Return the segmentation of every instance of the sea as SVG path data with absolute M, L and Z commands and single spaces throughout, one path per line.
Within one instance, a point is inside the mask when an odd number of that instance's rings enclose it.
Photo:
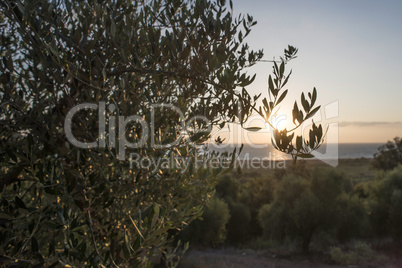
M 380 143 L 340 143 L 338 144 L 324 144 L 315 152 L 312 154 L 319 159 L 348 159 L 369 158 L 373 158 L 379 147 L 384 144 Z M 277 150 L 270 144 L 244 144 L 238 159 L 242 160 L 251 159 L 278 160 L 291 159 L 291 156 Z M 237 153 L 239 150 L 241 145 L 235 144 L 208 144 L 205 151 L 215 151 L 221 153 L 226 152 L 231 153 L 236 148 Z

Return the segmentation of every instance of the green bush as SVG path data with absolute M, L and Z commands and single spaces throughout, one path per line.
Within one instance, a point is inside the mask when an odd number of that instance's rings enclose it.
M 244 193 L 247 194 L 246 198 L 243 194 L 243 197 L 247 203 L 253 213 L 258 213 L 258 210 L 262 205 L 267 204 L 272 202 L 274 198 L 274 190 L 275 184 L 274 180 L 269 177 L 255 177 L 257 178 L 252 178 L 248 180 L 248 181 L 244 183 Z
M 386 172 L 381 175 L 375 187 L 372 188 L 369 204 L 370 214 L 370 218 L 372 229 L 372 234 L 377 236 L 380 235 L 391 235 L 396 240 L 400 240 L 402 237 L 402 218 L 401 214 L 402 208 L 402 166 L 399 166 L 391 171 Z
M 215 187 L 217 197 L 227 200 L 230 199 L 235 201 L 239 199 L 238 198 L 240 194 L 241 189 L 240 182 L 235 178 L 229 175 L 224 175 Z
M 260 225 L 258 221 L 258 212 L 261 207 L 265 204 L 271 203 L 274 197 L 275 181 L 270 177 L 255 177 L 247 180 L 243 185 L 243 190 L 241 193 L 240 200 L 246 205 L 247 205 L 250 212 L 251 217 L 250 222 L 248 229 L 248 233 L 250 237 L 256 237 L 262 235 L 262 230 Z
M 338 172 L 334 169 L 329 169 L 324 168 L 320 169 L 316 169 L 311 175 L 311 189 L 316 197 L 324 202 L 330 203 L 339 196 L 342 192 L 351 193 L 353 190 L 352 183 L 342 174 Z
M 216 186 L 216 195 L 224 200 L 229 206 L 231 217 L 228 224 L 228 242 L 236 244 L 241 242 L 245 242 L 248 238 L 254 237 L 261 234 L 262 231 L 257 219 L 259 208 L 264 204 L 269 203 L 273 200 L 274 184 L 273 180 L 269 178 L 250 178 L 246 180 L 241 180 L 231 175 L 225 175 Z
M 369 197 L 370 193 L 369 184 L 366 182 L 362 183 L 358 183 L 357 185 L 355 185 L 353 192 L 354 190 L 354 195 L 358 197 L 358 198 L 365 199 Z
M 274 239 L 278 239 L 283 238 L 284 234 L 283 229 L 284 228 L 278 223 L 283 221 L 278 217 L 282 215 L 283 215 L 281 207 L 277 206 L 273 206 L 273 204 L 265 204 L 260 208 L 258 218 L 260 224 L 263 230 L 263 237 L 267 239 L 274 238 Z
M 312 193 L 306 193 L 308 190 L 308 185 L 306 180 L 294 175 L 288 175 L 283 178 L 276 192 L 275 201 L 271 204 L 267 204 L 262 206 L 259 212 L 259 219 L 264 235 L 268 239 L 275 239 L 282 241 L 287 237 L 297 238 L 298 234 L 304 235 L 297 230 L 300 228 L 314 228 L 314 222 L 310 226 L 302 219 L 303 215 L 308 215 L 310 202 L 315 202 L 310 198 Z M 308 219 L 315 220 L 315 216 Z M 310 234 L 307 230 L 306 236 Z
M 337 232 L 336 231 L 337 238 L 341 241 L 345 241 L 352 238 L 365 236 L 369 228 L 368 214 L 366 209 L 361 201 L 358 197 L 345 194 L 342 194 L 338 199 L 340 211 L 339 210 Z
M 208 202 L 204 210 L 202 218 L 194 221 L 186 228 L 183 231 L 180 236 L 181 240 L 188 241 L 191 243 L 200 244 L 206 246 L 215 246 L 224 242 L 227 236 L 227 231 L 226 226 L 230 218 L 230 214 L 228 206 L 223 200 L 217 197 L 212 197 Z
M 230 218 L 230 214 L 228 206 L 224 201 L 216 197 L 211 199 L 203 215 L 203 218 L 201 230 L 201 236 L 202 234 L 201 242 L 204 244 L 209 244 L 216 245 L 225 241 L 226 237 L 226 226 Z
M 389 226 L 388 222 L 389 214 L 388 208 L 386 206 L 385 202 L 382 202 L 380 199 L 376 198 L 371 198 L 367 200 L 367 203 L 370 227 L 370 237 L 374 237 L 378 238 L 389 235 Z
M 251 215 L 248 207 L 244 204 L 238 201 L 229 201 L 228 203 L 230 214 L 230 219 L 227 225 L 227 239 L 229 243 L 234 244 L 238 244 L 242 242 L 245 242 L 248 237 L 249 231 L 249 224 L 251 219 Z
M 390 224 L 392 232 L 393 235 L 395 239 L 400 240 L 402 237 L 402 190 L 400 189 L 395 189 L 392 193 L 391 199 L 390 202 L 389 214 L 390 218 Z
M 285 238 L 300 239 L 303 250 L 307 251 L 314 235 L 319 232 L 334 235 L 341 239 L 348 239 L 360 235 L 364 229 L 367 222 L 367 215 L 360 200 L 351 196 L 353 190 L 351 183 L 340 174 L 331 169 L 324 169 L 320 170 L 314 170 L 309 177 L 305 178 L 293 174 L 285 176 L 279 185 L 275 193 L 275 198 L 272 204 L 262 206 L 259 212 L 259 220 L 264 232 L 264 236 L 268 239 L 276 239 L 282 242 Z
M 375 257 L 371 248 L 368 244 L 360 241 L 354 241 L 351 246 L 343 250 L 339 247 L 331 247 L 330 252 L 330 257 L 332 261 L 338 264 L 345 265 L 355 265 L 364 262 L 372 261 Z

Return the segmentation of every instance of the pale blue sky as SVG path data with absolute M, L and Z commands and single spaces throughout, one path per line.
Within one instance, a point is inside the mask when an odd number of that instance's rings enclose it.
M 293 75 L 287 88 L 294 93 L 288 97 L 288 104 L 281 108 L 290 110 L 293 103 L 291 98 L 299 98 L 301 91 L 309 91 L 315 86 L 318 91 L 318 103 L 325 105 L 339 100 L 339 117 L 335 120 L 340 123 L 339 134 L 339 142 L 383 142 L 402 133 L 402 1 L 364 1 L 360 0 L 306 1 L 287 0 L 275 1 L 252 0 L 248 1 L 233 0 L 235 16 L 239 13 L 250 13 L 258 23 L 253 28 L 247 41 L 252 48 L 264 48 L 264 59 L 270 60 L 283 54 L 283 50 L 289 43 L 299 49 L 298 58 L 290 63 L 289 67 L 293 69 Z M 271 63 L 261 63 L 249 69 L 249 73 L 257 73 L 257 78 L 254 84 L 248 90 L 253 94 L 266 93 L 268 75 L 271 71 Z

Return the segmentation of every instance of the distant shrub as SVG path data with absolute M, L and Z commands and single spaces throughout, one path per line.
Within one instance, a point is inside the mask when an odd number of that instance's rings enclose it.
M 257 237 L 253 242 L 253 246 L 258 250 L 263 250 L 270 249 L 274 244 L 275 246 L 276 241 L 270 240 L 263 237 Z
M 399 137 L 395 137 L 393 141 L 388 141 L 386 144 L 382 145 L 374 155 L 374 159 L 371 165 L 375 168 L 385 170 L 390 170 L 396 167 L 400 164 L 402 164 L 402 141 Z
M 338 264 L 346 265 L 350 264 L 350 255 L 342 251 L 343 250 L 339 247 L 331 247 L 330 252 L 330 256 L 332 261 Z
M 180 238 L 182 240 L 197 244 L 201 244 L 207 246 L 215 246 L 224 242 L 226 238 L 227 234 L 226 226 L 230 218 L 230 214 L 228 206 L 224 201 L 217 197 L 212 197 L 208 202 L 206 207 L 203 212 L 202 219 L 198 219 L 194 221 L 181 233 Z
M 393 235 L 396 240 L 401 240 L 402 236 L 402 190 L 400 189 L 395 189 L 392 193 L 392 195 L 390 201 L 389 214 L 390 224 L 392 232 Z
M 401 240 L 402 236 L 402 217 L 401 213 L 402 209 L 402 166 L 400 166 L 391 171 L 384 173 L 379 185 L 374 193 L 374 199 L 371 205 L 372 209 L 375 213 L 372 218 L 373 224 L 378 232 L 383 230 L 384 234 L 392 235 L 395 240 Z
M 216 197 L 212 198 L 203 214 L 203 219 L 201 231 L 202 238 L 201 240 L 203 244 L 209 244 L 216 245 L 224 242 L 226 238 L 226 226 L 230 218 L 230 214 L 228 206 L 224 201 Z
M 368 210 L 370 226 L 370 236 L 379 238 L 380 237 L 387 236 L 390 234 L 389 225 L 389 211 L 385 202 L 379 198 L 373 198 L 368 199 L 367 206 L 368 206 Z
M 375 255 L 372 250 L 370 246 L 366 243 L 359 241 L 354 241 L 351 246 L 344 250 L 339 247 L 331 247 L 330 252 L 330 257 L 332 261 L 338 264 L 345 265 L 355 265 L 363 262 L 367 262 L 375 259 Z
M 321 201 L 329 203 L 339 196 L 342 192 L 350 193 L 354 190 L 351 181 L 342 174 L 338 172 L 334 169 L 329 169 L 323 168 L 321 169 L 317 169 L 312 173 L 311 178 L 311 190 L 313 191 L 314 195 L 318 197 Z
M 358 197 L 345 194 L 342 194 L 337 201 L 340 209 L 340 212 L 338 216 L 337 230 L 336 232 L 337 238 L 341 241 L 345 241 L 352 238 L 361 237 L 366 235 L 369 228 L 369 223 L 368 214 L 366 209 L 363 204 L 358 198 Z
M 240 198 L 246 191 L 244 188 L 244 183 L 241 183 L 239 179 L 231 174 L 223 177 L 215 187 L 216 195 L 229 205 L 228 206 L 230 214 L 230 218 L 226 226 L 227 230 L 227 241 L 231 244 L 237 244 L 245 241 L 248 235 L 249 228 L 249 224 L 251 219 L 250 211 L 247 205 L 241 202 Z
M 366 182 L 362 183 L 358 183 L 354 188 L 354 193 L 358 198 L 365 199 L 369 197 L 370 193 L 369 184 Z
M 260 224 L 263 230 L 263 236 L 266 240 L 271 239 L 282 240 L 285 235 L 284 229 L 286 229 L 278 223 L 283 222 L 283 219 L 280 219 L 280 216 L 285 216 L 281 207 L 277 206 L 273 206 L 273 204 L 265 204 L 260 208 L 258 218 Z
M 250 212 L 248 206 L 238 201 L 228 201 L 228 205 L 230 213 L 230 219 L 227 225 L 227 242 L 234 244 L 238 244 L 242 242 L 245 242 L 248 237 L 249 225 L 251 218 Z
M 250 212 L 251 219 L 249 226 L 249 236 L 254 237 L 262 235 L 262 230 L 260 225 L 258 221 L 258 212 L 261 206 L 272 202 L 274 198 L 274 192 L 276 184 L 275 180 L 269 177 L 254 177 L 256 178 L 251 178 L 244 183 L 243 190 L 240 198 L 243 203 L 247 205 Z
M 215 187 L 216 192 L 216 196 L 225 200 L 231 199 L 232 200 L 237 200 L 239 196 L 241 189 L 240 183 L 238 179 L 233 177 L 229 175 L 224 175 Z
M 304 177 L 306 178 L 310 176 L 310 169 L 307 164 L 303 161 L 296 161 L 298 162 L 291 164 L 293 165 L 288 166 L 286 171 L 285 174 L 290 172 L 299 176 Z
M 353 188 L 350 182 L 340 174 L 331 169 L 320 169 L 312 172 L 308 178 L 303 178 L 297 175 L 289 175 L 285 176 L 279 185 L 275 194 L 275 199 L 271 204 L 262 206 L 259 212 L 259 220 L 264 232 L 264 236 L 268 239 L 277 239 L 282 241 L 286 238 L 301 239 L 303 250 L 307 251 L 314 235 L 318 232 L 332 234 L 337 236 L 342 239 L 347 239 L 359 235 L 367 222 L 367 215 L 362 203 L 359 199 L 351 197 Z
M 274 180 L 268 177 L 260 178 L 262 177 L 255 177 L 257 178 L 252 178 L 245 183 L 244 184 L 244 193 L 247 194 L 246 201 L 251 211 L 257 213 L 258 210 L 262 205 L 267 204 L 272 202 L 274 198 L 274 190 L 275 184 Z
M 262 234 L 262 230 L 257 218 L 259 208 L 264 204 L 272 202 L 274 193 L 274 188 L 275 184 L 274 180 L 268 177 L 253 177 L 241 180 L 233 174 L 231 174 L 223 177 L 216 186 L 216 195 L 228 204 L 231 216 L 227 226 L 229 243 L 237 244 L 241 242 L 245 242 L 248 238 L 255 237 Z
M 302 237 L 304 246 L 309 243 L 315 228 L 315 223 L 310 221 L 316 221 L 318 215 L 314 216 L 309 214 L 315 210 L 310 208 L 314 207 L 315 199 L 309 191 L 307 182 L 298 176 L 292 175 L 288 175 L 284 177 L 277 190 L 275 199 L 272 204 L 262 206 L 259 213 L 259 218 L 264 234 L 267 239 L 276 239 L 282 241 L 287 237 L 295 238 L 296 237 Z

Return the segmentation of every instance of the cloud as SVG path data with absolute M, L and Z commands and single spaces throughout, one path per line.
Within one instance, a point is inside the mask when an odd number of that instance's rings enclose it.
M 344 121 L 339 123 L 339 127 L 354 126 L 361 127 L 380 126 L 384 126 L 386 125 L 391 126 L 402 125 L 402 122 L 387 122 L 375 121 L 371 122 L 357 121 L 350 121 L 352 122 L 346 121 Z

